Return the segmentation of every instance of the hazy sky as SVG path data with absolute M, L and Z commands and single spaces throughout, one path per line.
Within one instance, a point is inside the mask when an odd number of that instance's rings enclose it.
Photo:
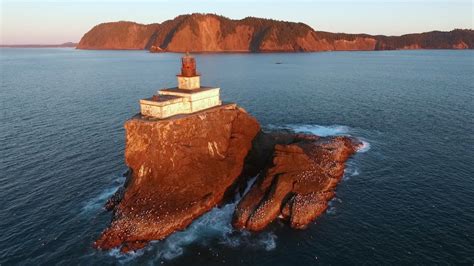
M 318 30 L 338 32 L 380 34 L 393 35 L 434 30 L 451 30 L 455 28 L 473 28 L 473 0 L 324 0 L 262 0 L 258 1 L 244 0 L 240 1 L 234 0 L 115 0 L 0 0 L 1 20 L 0 44 L 37 44 L 60 43 L 69 41 L 78 42 L 85 32 L 98 23 L 122 20 L 135 21 L 141 23 L 161 22 L 181 14 L 197 12 L 202 13 L 214 13 L 237 19 L 251 16 L 271 18 L 305 23 Z

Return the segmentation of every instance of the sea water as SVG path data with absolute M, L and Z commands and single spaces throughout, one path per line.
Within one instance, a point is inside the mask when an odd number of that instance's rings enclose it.
M 117 250 L 97 251 L 90 245 L 110 223 L 111 215 L 101 207 L 124 181 L 124 122 L 139 111 L 138 99 L 151 96 L 157 89 L 176 86 L 175 74 L 179 72 L 180 54 L 151 54 L 144 51 L 87 51 L 71 49 L 4 49 L 0 50 L 0 264 L 60 264 L 65 265 L 136 264 L 203 265 L 274 265 L 350 264 L 412 264 L 457 263 L 472 264 L 474 260 L 474 124 L 474 51 L 433 51 L 330 52 L 287 54 L 204 54 L 196 56 L 203 84 L 220 87 L 222 100 L 236 102 L 259 120 L 265 130 L 285 129 L 322 135 L 351 135 L 362 139 L 366 145 L 347 164 L 345 175 L 328 210 L 305 230 L 294 230 L 278 220 L 260 234 L 234 230 L 229 223 L 237 200 L 206 213 L 186 229 L 135 253 L 121 255 Z

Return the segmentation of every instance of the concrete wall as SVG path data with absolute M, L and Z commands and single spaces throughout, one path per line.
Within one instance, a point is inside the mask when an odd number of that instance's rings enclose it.
M 146 116 L 150 116 L 158 118 L 164 118 L 183 113 L 190 113 L 191 111 L 191 106 L 189 101 L 180 101 L 182 102 L 173 103 L 168 105 L 162 106 L 150 105 L 145 103 L 141 103 L 140 108 L 141 106 L 141 114 Z
M 160 91 L 159 93 L 163 95 L 171 95 L 178 96 L 178 98 L 171 99 L 167 101 L 154 101 L 150 99 L 144 99 L 140 101 L 141 114 L 147 116 L 159 118 L 165 118 L 179 114 L 189 114 L 216 106 L 221 105 L 219 90 L 219 88 L 212 88 L 207 90 L 190 93 L 182 93 L 174 91 Z
M 187 98 L 192 101 L 194 101 L 206 98 L 213 97 L 219 97 L 220 95 L 220 88 L 206 88 L 205 90 L 201 91 L 198 92 L 194 91 L 191 93 L 184 92 L 180 92 L 175 90 L 167 90 L 159 91 L 160 96 L 161 95 L 170 95 L 182 97 Z
M 215 96 L 207 98 L 206 98 L 191 102 L 191 112 L 195 112 L 209 108 L 216 106 L 221 105 L 221 102 L 219 96 Z
M 178 81 L 178 88 L 181 89 L 193 89 L 200 88 L 200 76 L 190 77 L 183 77 L 179 76 L 177 77 Z

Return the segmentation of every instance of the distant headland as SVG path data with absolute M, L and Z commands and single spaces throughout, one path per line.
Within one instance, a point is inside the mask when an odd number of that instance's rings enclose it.
M 73 48 L 77 46 L 77 43 L 71 42 L 65 42 L 67 43 L 57 44 L 12 44 L 0 45 L 0 47 L 7 48 Z
M 147 25 L 123 21 L 98 24 L 84 35 L 77 46 L 77 49 L 106 50 L 149 50 L 153 52 L 301 52 L 328 51 L 353 51 L 427 49 L 474 49 L 474 31 L 470 29 L 456 29 L 448 32 L 436 31 L 395 36 L 359 34 L 333 33 L 315 30 L 306 24 L 251 17 L 235 20 L 212 14 L 192 14 L 190 15 L 181 15 L 171 20 Z

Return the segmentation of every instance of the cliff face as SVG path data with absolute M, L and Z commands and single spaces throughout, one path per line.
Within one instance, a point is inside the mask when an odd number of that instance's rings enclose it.
M 125 123 L 126 143 L 125 160 L 130 169 L 126 183 L 106 204 L 106 208 L 113 211 L 112 223 L 101 235 L 94 245 L 101 250 L 120 247 L 123 252 L 144 247 L 149 241 L 162 239 L 175 231 L 184 229 L 195 219 L 217 205 L 233 197 L 251 177 L 258 176 L 258 180 L 237 206 L 234 217 L 234 227 L 261 230 L 280 215 L 289 220 L 291 227 L 304 228 L 324 211 L 336 185 L 343 174 L 345 162 L 361 143 L 350 137 L 331 137 L 321 138 L 313 135 L 269 134 L 262 132 L 256 120 L 234 104 L 228 104 L 189 115 L 178 116 L 162 120 L 154 120 L 138 115 Z
M 259 131 L 259 125 L 255 119 L 234 105 L 226 105 L 179 118 L 152 121 L 141 117 L 134 118 L 125 123 L 126 135 L 126 147 L 125 158 L 131 172 L 124 190 L 120 191 L 106 207 L 114 210 L 113 221 L 96 242 L 95 246 L 102 249 L 109 249 L 122 245 L 122 251 L 140 248 L 149 241 L 161 239 L 175 231 L 184 229 L 196 218 L 209 210 L 224 199 L 224 195 L 237 181 L 243 170 L 244 160 L 252 145 L 252 141 Z
M 220 16 L 212 15 L 196 15 L 186 16 L 177 27 L 174 34 L 171 37 L 169 43 L 154 42 L 154 46 L 158 46 L 167 51 L 183 52 L 187 50 L 198 52 L 232 51 L 245 52 L 292 51 L 309 51 L 315 40 L 311 33 L 312 29 L 309 26 L 299 23 L 284 22 L 264 19 L 252 18 L 248 18 L 241 20 L 231 20 Z
M 115 50 L 119 49 L 128 50 L 139 50 L 147 48 L 150 39 L 158 28 L 160 24 L 154 24 L 146 25 L 129 22 L 120 21 L 122 22 L 103 23 L 94 27 L 82 37 L 76 48 L 81 49 L 110 50 Z
M 304 24 L 249 17 L 241 20 L 233 20 L 220 16 L 209 14 L 180 15 L 174 19 L 158 24 L 143 25 L 130 22 L 118 22 L 106 23 L 98 25 L 84 35 L 77 47 L 79 49 L 148 49 L 152 51 L 185 52 L 292 52 L 339 50 L 384 50 L 407 49 L 474 49 L 474 30 L 454 30 L 450 32 L 441 32 L 437 31 L 399 36 L 386 36 L 378 35 L 333 33 L 317 31 Z

